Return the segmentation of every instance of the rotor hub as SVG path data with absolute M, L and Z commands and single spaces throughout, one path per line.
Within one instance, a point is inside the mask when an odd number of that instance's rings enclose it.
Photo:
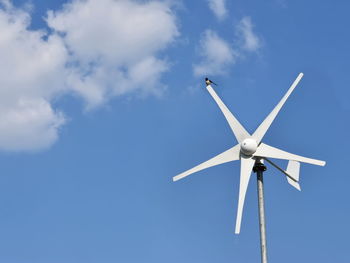
M 241 152 L 246 155 L 251 155 L 255 153 L 257 149 L 257 142 L 253 139 L 252 138 L 248 138 L 241 142 Z

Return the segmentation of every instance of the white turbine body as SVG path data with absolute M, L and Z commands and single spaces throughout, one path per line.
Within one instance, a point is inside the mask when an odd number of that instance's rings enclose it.
M 252 170 L 256 160 L 264 159 L 286 175 L 289 183 L 300 191 L 299 180 L 300 162 L 323 166 L 326 165 L 324 161 L 312 159 L 289 153 L 260 142 L 280 110 L 303 76 L 301 72 L 281 100 L 251 136 L 228 109 L 210 85 L 206 86 L 208 91 L 218 105 L 225 117 L 237 140 L 238 144 L 205 162 L 198 165 L 174 177 L 173 181 L 179 180 L 189 175 L 207 168 L 231 161 L 239 160 L 241 161 L 239 193 L 238 206 L 236 222 L 235 233 L 239 235 L 240 229 L 244 202 L 247 189 Z M 289 160 L 288 166 L 286 171 L 279 167 L 267 158 L 272 158 Z
M 255 153 L 257 149 L 258 146 L 256 140 L 252 138 L 247 138 L 241 142 L 241 152 L 246 155 L 249 156 Z

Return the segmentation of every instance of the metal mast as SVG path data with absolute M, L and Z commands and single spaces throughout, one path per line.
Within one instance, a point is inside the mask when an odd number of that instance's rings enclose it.
M 257 185 L 258 197 L 259 219 L 260 236 L 261 254 L 261 262 L 263 263 L 267 263 L 267 255 L 266 234 L 265 218 L 264 207 L 264 201 L 263 180 L 263 172 L 266 171 L 266 167 L 262 162 L 261 160 L 257 160 L 253 168 L 253 170 L 257 175 Z

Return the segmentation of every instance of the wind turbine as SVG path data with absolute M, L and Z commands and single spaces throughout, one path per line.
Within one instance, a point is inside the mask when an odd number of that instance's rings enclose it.
M 264 159 L 286 175 L 289 183 L 300 191 L 299 180 L 300 162 L 323 166 L 326 165 L 324 161 L 308 158 L 290 153 L 268 145 L 263 143 L 262 140 L 265 134 L 282 107 L 303 76 L 301 72 L 281 100 L 256 130 L 253 134 L 249 134 L 246 130 L 233 115 L 222 101 L 214 90 L 211 85 L 207 85 L 207 89 L 223 113 L 234 135 L 238 142 L 238 144 L 218 155 L 174 177 L 172 181 L 176 181 L 207 168 L 228 162 L 239 160 L 241 161 L 240 170 L 240 180 L 238 204 L 235 231 L 236 235 L 240 233 L 241 224 L 244 202 L 248 185 L 253 168 L 257 172 L 258 176 L 259 211 L 262 253 L 262 261 L 267 263 L 266 254 L 266 245 L 263 200 L 262 179 L 262 172 L 267 169 L 263 164 Z M 284 170 L 267 158 L 273 158 L 287 160 L 289 161 L 287 169 Z

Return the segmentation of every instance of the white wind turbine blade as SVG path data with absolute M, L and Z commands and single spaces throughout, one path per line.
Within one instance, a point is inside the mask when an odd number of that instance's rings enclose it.
M 271 146 L 261 143 L 258 148 L 256 152 L 255 151 L 254 156 L 272 158 L 280 159 L 289 160 L 307 163 L 316 165 L 323 166 L 327 163 L 324 161 L 308 158 L 301 156 L 293 154 L 287 152 Z
M 240 179 L 239 196 L 237 213 L 236 222 L 235 233 L 238 234 L 240 233 L 241 224 L 243 209 L 246 193 L 249 181 L 255 161 L 256 160 L 252 157 L 247 157 L 243 155 L 241 155 L 241 162 Z
M 299 82 L 303 76 L 303 73 L 300 73 L 289 89 L 281 100 L 266 118 L 260 125 L 257 129 L 252 136 L 257 142 L 259 144 L 270 126 L 284 104 Z
M 236 138 L 239 144 L 241 142 L 245 139 L 251 136 L 239 122 L 229 110 L 219 97 L 211 86 L 212 85 L 207 85 L 207 89 L 216 102 L 223 113 L 226 119 Z
M 209 160 L 198 165 L 193 168 L 186 171 L 174 177 L 173 176 L 173 181 L 176 181 L 181 179 L 189 175 L 207 168 L 231 161 L 239 160 L 240 152 L 240 146 L 238 143 L 237 145 L 222 153 L 214 157 Z

